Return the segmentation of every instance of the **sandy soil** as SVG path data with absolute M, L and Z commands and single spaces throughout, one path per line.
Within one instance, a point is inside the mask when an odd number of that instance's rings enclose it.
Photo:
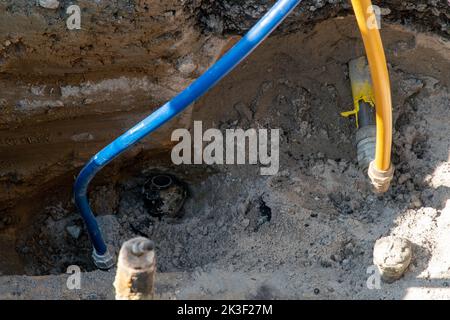
M 450 214 L 450 94 L 448 90 L 450 46 L 441 38 L 392 25 L 383 28 L 393 86 L 395 133 L 393 161 L 396 168 L 395 178 L 390 191 L 381 196 L 373 195 L 367 183 L 367 177 L 357 166 L 353 142 L 355 127 L 351 120 L 340 117 L 339 112 L 349 109 L 351 98 L 346 62 L 364 53 L 352 17 L 323 21 L 311 33 L 272 37 L 245 63 L 195 106 L 192 117 L 211 127 L 230 128 L 280 128 L 282 132 L 280 172 L 272 177 L 261 177 L 256 166 L 172 166 L 160 156 L 157 161 L 141 156 L 133 163 L 120 166 L 121 175 L 109 171 L 98 180 L 92 192 L 93 205 L 110 244 L 117 250 L 123 241 L 137 235 L 144 235 L 155 241 L 158 260 L 157 293 L 159 298 L 179 299 L 183 298 L 316 299 L 450 299 L 450 254 L 446 247 L 449 240 Z M 24 229 L 1 269 L 5 276 L 0 277 L 0 298 L 15 299 L 43 298 L 48 299 L 110 299 L 114 297 L 112 284 L 115 272 L 95 271 L 89 260 L 90 248 L 86 234 L 70 200 L 70 184 L 65 182 L 44 198 L 41 194 L 42 210 L 26 202 L 15 209 L 39 214 L 28 214 L 32 226 Z M 413 243 L 413 261 L 403 278 L 392 284 L 382 284 L 380 289 L 370 290 L 366 285 L 375 240 L 386 235 L 403 236 Z M 179 218 L 153 218 L 146 210 L 141 192 L 145 179 L 155 171 L 170 172 L 188 184 L 189 195 Z M 65 269 L 74 263 L 83 269 L 81 290 L 67 290 Z M 68 229 L 81 231 L 77 238 Z M 2 238 L 7 239 L 8 231 L 2 233 Z

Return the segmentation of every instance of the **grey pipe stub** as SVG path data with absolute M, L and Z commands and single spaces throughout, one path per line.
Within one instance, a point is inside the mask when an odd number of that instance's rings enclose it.
M 157 173 L 150 176 L 143 186 L 142 191 L 145 207 L 150 215 L 158 218 L 167 217 L 175 218 L 180 216 L 180 212 L 187 196 L 187 189 L 186 184 L 181 181 L 171 174 Z
M 154 249 L 154 244 L 150 239 L 139 237 L 126 241 L 121 247 L 118 260 L 116 276 L 113 284 L 116 292 L 116 300 L 150 300 L 154 298 L 154 288 L 156 272 L 156 255 Z
M 373 258 L 373 262 L 377 267 L 383 280 L 389 283 L 393 282 L 401 278 L 408 267 L 412 259 L 412 246 L 410 241 L 401 237 L 387 236 L 389 237 L 384 237 L 377 240 L 374 247 Z

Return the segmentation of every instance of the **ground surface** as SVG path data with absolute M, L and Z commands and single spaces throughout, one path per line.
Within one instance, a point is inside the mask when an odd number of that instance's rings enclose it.
M 132 162 L 119 163 L 99 178 L 91 194 L 94 209 L 108 237 L 108 242 L 117 249 L 122 241 L 136 235 L 144 235 L 155 241 L 158 260 L 157 293 L 160 298 L 258 298 L 319 299 L 450 298 L 450 255 L 447 247 L 450 231 L 450 95 L 449 91 L 450 49 L 448 41 L 434 35 L 419 33 L 398 25 L 387 25 L 382 29 L 392 77 L 395 125 L 393 162 L 396 167 L 395 179 L 389 192 L 379 198 L 370 191 L 365 174 L 358 169 L 353 143 L 355 127 L 351 120 L 340 117 L 339 112 L 350 109 L 351 97 L 347 68 L 347 61 L 364 54 L 353 17 L 326 20 L 307 33 L 294 33 L 269 39 L 255 54 L 193 108 L 192 119 L 203 120 L 207 127 L 234 128 L 281 128 L 280 172 L 276 176 L 262 177 L 255 166 L 190 166 L 172 167 L 164 154 L 149 157 L 142 153 Z M 1 259 L 0 298 L 10 299 L 41 298 L 55 299 L 68 298 L 102 299 L 114 297 L 112 284 L 115 272 L 95 271 L 89 260 L 90 248 L 85 231 L 70 199 L 70 186 L 75 172 L 68 172 L 55 186 L 16 205 L 1 223 Z M 404 236 L 414 244 L 413 262 L 403 278 L 392 284 L 383 284 L 379 290 L 369 290 L 366 284 L 375 240 L 386 235 Z M 151 218 L 145 208 L 140 189 L 148 176 L 155 171 L 170 172 L 188 184 L 190 194 L 178 219 Z M 65 268 L 75 264 L 83 269 L 81 290 L 67 290 Z M 14 226 L 16 216 L 22 217 L 20 227 Z

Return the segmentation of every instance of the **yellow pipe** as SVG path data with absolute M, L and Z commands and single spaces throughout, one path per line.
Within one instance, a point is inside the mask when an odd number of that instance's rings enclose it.
M 377 134 L 375 158 L 374 163 L 375 169 L 384 172 L 391 171 L 392 125 L 392 106 L 389 76 L 381 37 L 376 22 L 372 8 L 372 4 L 370 0 L 351 0 L 356 17 L 358 25 L 362 35 L 370 69 L 375 97 Z

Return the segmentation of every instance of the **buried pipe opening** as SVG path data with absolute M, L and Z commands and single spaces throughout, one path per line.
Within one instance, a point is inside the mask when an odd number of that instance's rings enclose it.
M 172 178 L 170 176 L 160 174 L 162 175 L 157 175 L 151 178 L 151 185 L 152 189 L 157 190 L 163 190 L 171 186 L 173 182 Z
M 188 194 L 186 184 L 172 175 L 156 173 L 145 182 L 142 188 L 142 193 L 146 210 L 151 216 L 159 218 L 166 217 L 171 217 L 173 218 L 180 217 L 180 212 Z

